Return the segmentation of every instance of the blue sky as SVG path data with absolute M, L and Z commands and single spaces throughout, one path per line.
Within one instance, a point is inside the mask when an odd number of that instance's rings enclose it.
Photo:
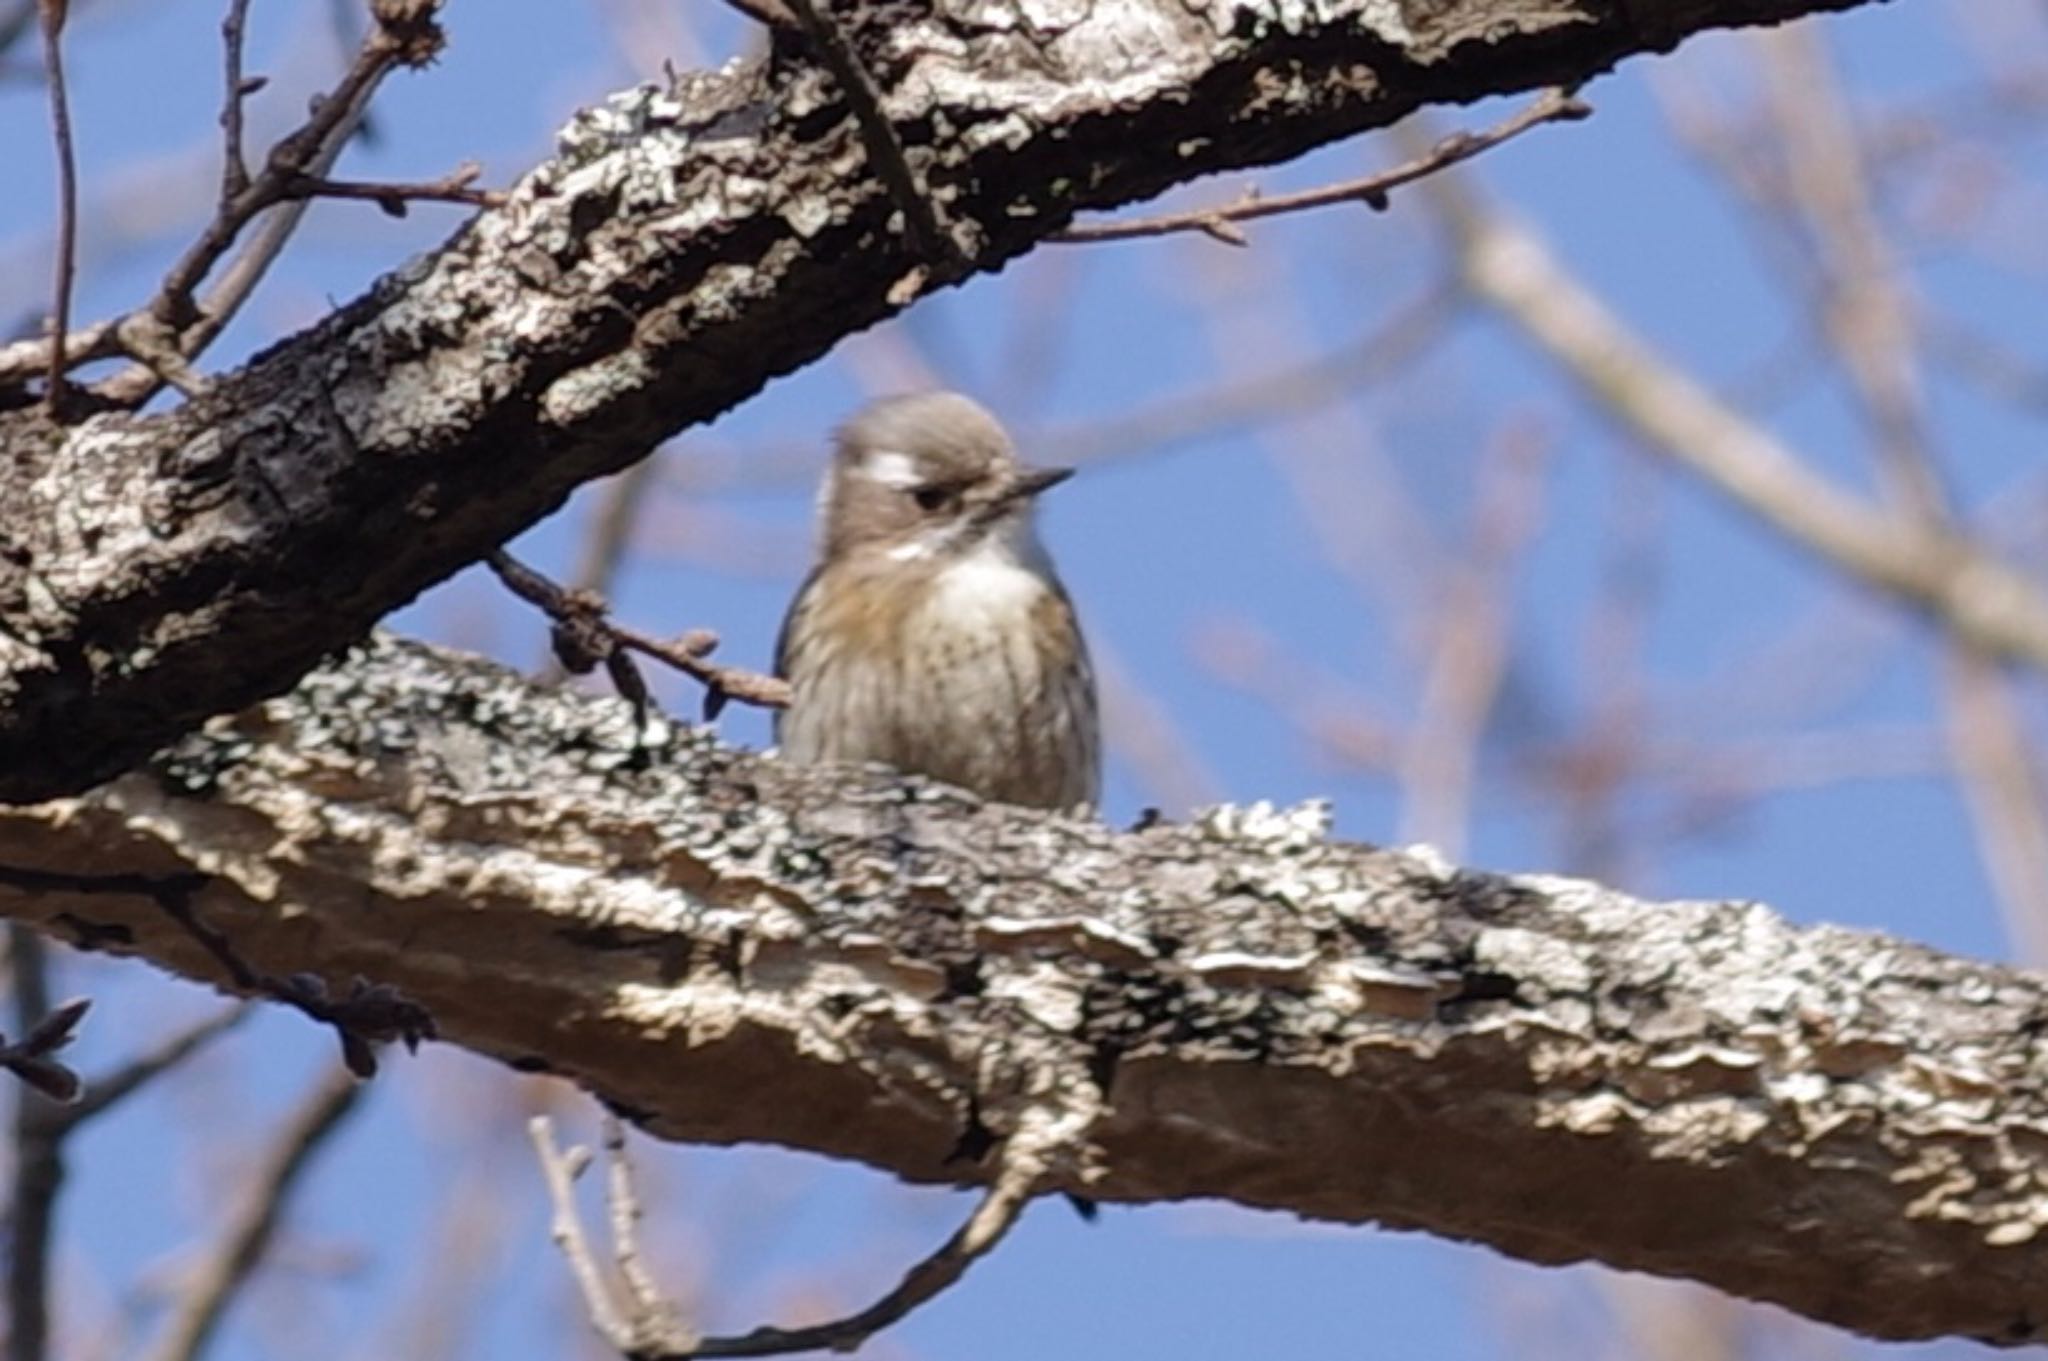
M 1764 899 L 1792 918 L 1879 928 L 1973 955 L 2008 951 L 1966 809 L 1943 765 L 1926 628 L 1841 580 L 1626 440 L 1496 320 L 1466 315 L 1421 355 L 1330 405 L 1258 427 L 1098 460 L 1048 500 L 1045 534 L 1106 660 L 1141 695 L 1200 777 L 1171 779 L 1115 746 L 1107 802 L 1113 820 L 1199 790 L 1229 800 L 1331 798 L 1344 836 L 1389 841 L 1405 823 L 1398 782 L 1332 756 L 1299 720 L 1397 732 L 1414 718 L 1425 640 L 1485 475 L 1506 442 L 1533 449 L 1540 505 L 1509 583 L 1509 678 L 1484 740 L 1463 858 L 1497 870 L 1571 867 L 1570 811 L 1531 772 L 1543 754 L 1622 713 L 1684 762 L 1896 737 L 1904 770 L 1732 800 L 1701 827 L 1613 865 L 1646 894 Z M 614 601 L 649 631 L 715 628 L 731 661 L 762 665 L 807 547 L 811 471 L 750 473 L 749 452 L 807 450 L 870 392 L 933 379 L 974 392 L 1050 463 L 1100 422 L 1320 354 L 1370 333 L 1442 275 L 1447 253 L 1420 198 L 1399 194 L 1390 213 L 1340 209 L 1253 226 L 1247 252 L 1200 239 L 1043 249 L 1000 274 L 932 298 L 667 449 Z M 1049 1202 L 966 1285 L 874 1344 L 878 1357 L 1638 1356 L 1601 1272 L 1523 1268 L 1474 1247 L 1203 1205 L 1108 1211 L 1093 1227 Z M 1590 122 L 1544 128 L 1481 159 L 1475 176 L 1662 351 L 1726 393 L 1843 486 L 1872 491 L 1869 439 L 1811 337 L 1807 301 L 1760 247 L 1769 231 L 1674 140 L 1658 81 L 1735 100 L 1755 82 L 1750 40 L 1715 36 L 1592 83 Z M 455 1052 L 391 1062 L 367 1109 L 316 1173 L 277 1271 L 231 1320 L 226 1357 L 378 1354 L 427 1262 L 472 1256 L 440 1237 L 452 1222 L 484 1243 L 472 1310 L 441 1309 L 469 1355 L 552 1357 L 589 1344 L 546 1236 L 520 1121 L 541 1100 L 587 1131 L 586 1106 Z M 722 7 L 618 0 L 452 0 L 449 53 L 430 71 L 394 75 L 345 175 L 430 179 L 471 158 L 502 184 L 542 157 L 570 111 L 661 66 L 721 56 L 745 35 Z M 81 1151 L 65 1217 L 66 1307 L 86 1337 L 151 1318 L 135 1282 L 164 1275 L 216 1220 L 240 1150 L 254 1148 L 330 1046 L 292 1017 L 251 1024 L 191 1076 L 96 1128 Z M 672 1278 L 703 1289 L 713 1327 L 859 1302 L 953 1226 L 959 1198 L 779 1151 L 654 1153 L 658 1255 Z M 204 210 L 214 174 L 218 5 L 175 0 L 81 4 L 69 39 L 88 221 L 75 315 L 97 317 L 143 298 Z M 1994 119 L 1931 167 L 1906 163 L 1882 182 L 1889 215 L 1922 224 L 1961 198 L 1966 228 L 1899 238 L 1917 297 L 2042 366 L 2043 257 L 2027 249 L 2045 148 L 2025 119 Z M 1821 21 L 1830 49 L 1867 120 L 1950 107 L 1998 73 L 2048 70 L 2048 17 L 2027 0 L 1904 0 Z M 460 211 L 423 204 L 401 223 L 358 204 L 320 204 L 271 281 L 212 358 L 222 364 L 300 325 L 455 228 Z M 2025 552 L 2042 413 L 2002 404 L 1937 367 L 1929 377 L 1937 443 L 1961 501 L 2018 528 L 2007 542 Z M 0 318 L 31 318 L 43 305 L 50 193 L 42 92 L 16 72 L 0 86 L 0 147 L 14 192 L 0 198 Z M 68 963 L 63 988 L 95 995 L 85 1063 L 107 1062 L 212 999 L 128 965 Z M 251 116 L 275 130 L 337 62 L 323 2 L 258 0 L 249 67 L 276 77 Z M 472 571 L 399 612 L 397 627 L 530 665 L 545 646 L 541 624 Z M 1323 184 L 1400 158 L 1385 139 L 1360 139 L 1284 166 L 1183 191 L 1188 202 Z M 588 492 L 517 544 L 538 566 L 567 570 L 593 500 Z M 1641 782 L 1618 798 L 1627 831 L 1700 812 Z M 1619 579 L 1645 595 L 1637 650 L 1606 651 Z M 1830 1336 L 1759 1313 L 1759 1355 L 1830 1346 Z M 732 709 L 721 724 L 734 741 L 766 743 L 759 716 Z M 1441 127 L 1485 125 L 1514 104 L 1439 112 Z M 664 679 L 662 693 L 687 714 L 696 696 Z

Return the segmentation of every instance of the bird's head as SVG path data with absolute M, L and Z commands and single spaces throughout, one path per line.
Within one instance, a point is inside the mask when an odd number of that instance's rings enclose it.
M 976 402 L 955 393 L 939 392 L 883 399 L 865 408 L 838 431 L 836 452 L 821 495 L 821 550 L 828 561 L 853 553 L 877 553 L 905 561 L 940 561 L 976 550 L 993 539 L 1027 552 L 1035 496 L 1071 476 L 1071 468 L 1028 468 L 1019 462 L 1011 441 L 996 419 Z

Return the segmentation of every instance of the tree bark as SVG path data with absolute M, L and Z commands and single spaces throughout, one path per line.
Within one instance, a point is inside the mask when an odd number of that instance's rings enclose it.
M 552 510 L 579 483 L 622 467 L 677 430 L 710 418 L 921 294 L 1008 261 L 1086 210 L 1120 205 L 1214 170 L 1273 162 L 1430 104 L 1589 78 L 1629 54 L 1666 49 L 1693 32 L 1848 7 L 1857 0 L 1117 0 L 943 0 L 931 10 L 872 4 L 836 12 L 881 89 L 884 109 L 956 248 L 917 259 L 832 80 L 785 34 L 766 63 L 620 95 L 565 129 L 558 154 L 449 241 L 171 412 L 146 416 L 111 412 L 59 429 L 38 405 L 0 414 L 0 800 L 24 801 L 87 789 L 209 716 L 286 689 L 322 656 L 358 638 L 383 614 Z
M 1879 1337 L 2028 1341 L 2048 1316 L 2048 1278 L 2038 1234 L 2048 1215 L 2048 979 L 1837 928 L 1796 929 L 1753 903 L 1644 903 L 1584 881 L 1461 872 L 1423 850 L 1381 850 L 1329 840 L 1321 810 L 1226 809 L 1140 832 L 1000 806 L 889 773 L 787 768 L 658 719 L 641 740 L 623 703 L 543 690 L 485 662 L 379 637 L 286 696 L 214 723 L 89 796 L 0 812 L 0 912 L 69 940 L 217 982 L 222 970 L 159 901 L 172 893 L 261 971 L 390 984 L 431 1010 L 445 1038 L 514 1065 L 572 1077 L 661 1137 L 718 1143 L 761 1140 L 853 1159 L 920 1181 L 977 1181 L 1005 1132 L 1056 1117 L 1083 1129 L 1059 1170 L 1065 1189 L 1112 1202 L 1212 1197 L 1324 1219 L 1430 1230 L 1547 1264 L 1585 1259 L 1697 1280 Z

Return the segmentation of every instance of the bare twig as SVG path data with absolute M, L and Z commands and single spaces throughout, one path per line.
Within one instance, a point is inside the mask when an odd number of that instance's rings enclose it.
M 261 172 L 240 192 L 222 202 L 212 221 L 167 273 L 149 310 L 164 323 L 182 329 L 195 318 L 194 291 L 231 247 L 250 218 L 284 198 L 284 189 L 302 175 L 333 136 L 346 128 L 358 108 L 407 49 L 383 24 L 373 24 L 351 65 L 333 91 L 316 101 L 306 122 L 273 147 Z
M 71 294 L 74 280 L 77 225 L 77 193 L 75 152 L 60 42 L 69 0 L 39 0 L 53 134 L 57 156 L 59 208 L 46 398 L 52 419 L 61 419 L 65 403 L 67 362 L 65 344 L 70 328 Z
M 608 596 L 619 568 L 630 545 L 639 512 L 657 465 L 654 457 L 639 460 L 599 488 L 598 503 L 587 526 L 570 591 L 602 597 Z M 555 654 L 542 678 L 558 682 L 569 674 L 560 656 Z
M 81 999 L 53 1008 L 49 1001 L 47 948 L 39 937 L 19 926 L 10 928 L 8 957 L 16 1015 L 25 1039 L 0 1045 L 0 1063 L 24 1078 L 30 1087 L 17 1098 L 13 1133 L 13 1173 L 6 1215 L 6 1334 L 6 1361 L 39 1361 L 47 1354 L 50 1319 L 49 1259 L 56 1204 L 65 1176 L 65 1142 L 84 1122 L 134 1092 L 150 1078 L 170 1068 L 240 1015 L 241 1007 L 208 1020 L 120 1068 L 82 1094 L 78 1075 L 49 1056 L 69 1042 L 89 1004 Z
M 804 26 L 781 0 L 725 0 L 726 4 L 739 13 L 768 27 L 801 32 Z
M 174 920 L 225 969 L 237 988 L 279 1001 L 336 1030 L 347 1069 L 357 1078 L 368 1079 L 378 1071 L 374 1045 L 396 1040 L 414 1052 L 423 1040 L 435 1038 L 435 1025 L 429 1013 L 394 989 L 356 977 L 347 992 L 336 996 L 319 975 L 298 974 L 283 978 L 256 970 L 240 957 L 227 936 L 201 919 L 191 899 L 199 883 L 164 880 L 153 886 L 152 896 L 165 913 Z
M 13 1165 L 5 1228 L 7 1329 L 5 1340 L 7 1361 L 42 1361 L 47 1354 L 50 1307 L 50 1255 L 56 1203 L 64 1177 L 62 1132 L 44 1117 L 50 1105 L 33 1092 L 19 1093 L 14 1113 Z M 51 1011 L 47 948 L 40 937 L 23 925 L 13 923 L 8 930 L 8 959 L 16 1022 L 23 1031 L 33 1030 Z
M 781 678 L 713 663 L 705 660 L 718 643 L 715 635 L 700 629 L 671 642 L 654 638 L 611 621 L 604 601 L 593 592 L 567 590 L 500 550 L 489 555 L 485 561 L 510 590 L 545 611 L 555 622 L 555 647 L 563 666 L 572 673 L 585 674 L 602 664 L 627 698 L 644 705 L 646 690 L 626 651 L 648 655 L 702 682 L 707 688 L 705 706 L 707 721 L 730 699 L 766 708 L 787 707 L 790 693 L 788 683 Z
M 190 1361 L 202 1354 L 240 1288 L 249 1280 L 275 1238 L 288 1198 L 307 1170 L 315 1154 L 358 1104 L 364 1089 L 347 1070 L 338 1067 L 327 1071 L 291 1115 L 250 1177 L 244 1196 L 216 1246 L 185 1288 L 178 1309 L 153 1355 L 153 1361 Z
M 1082 463 L 1121 459 L 1187 442 L 1251 429 L 1356 396 L 1368 384 L 1381 380 L 1422 353 L 1440 337 L 1464 301 L 1453 280 L 1432 281 L 1373 330 L 1326 353 L 1242 378 L 1231 374 L 1085 427 L 1047 433 L 1041 440 L 1065 462 Z
M 1479 133 L 1458 132 L 1444 138 L 1426 153 L 1373 176 L 1298 193 L 1267 198 L 1254 191 L 1235 204 L 1127 221 L 1073 226 L 1046 239 L 1068 244 L 1146 238 L 1188 231 L 1200 232 L 1231 245 L 1249 244 L 1236 223 L 1342 203 L 1363 203 L 1377 211 L 1387 207 L 1389 191 L 1470 159 L 1545 123 L 1587 118 L 1593 110 L 1570 89 L 1554 88 L 1544 91 L 1524 109 L 1493 128 Z
M 137 1055 L 104 1076 L 90 1080 L 80 1100 L 61 1114 L 65 1124 L 75 1127 L 100 1114 L 130 1096 L 241 1022 L 253 1010 L 248 1003 L 236 1003 L 169 1036 L 154 1048 Z
M 630 1312 L 623 1310 L 605 1284 L 573 1203 L 573 1180 L 589 1162 L 584 1150 L 558 1151 L 549 1120 L 535 1117 L 529 1126 L 554 1206 L 553 1237 L 572 1267 L 594 1324 L 612 1345 L 638 1361 L 691 1361 L 695 1358 L 771 1356 L 818 1350 L 849 1351 L 953 1285 L 1013 1227 L 1047 1175 L 1047 1158 L 1068 1130 L 1058 1119 L 1012 1137 L 1004 1146 L 995 1178 L 963 1226 L 935 1251 L 912 1266 L 898 1285 L 866 1308 L 834 1321 L 798 1328 L 761 1327 L 741 1335 L 699 1338 L 644 1275 L 631 1240 L 617 1237 L 622 1225 L 629 1234 L 640 1209 L 615 1123 L 607 1127 L 606 1147 L 611 1157 L 610 1199 L 616 1263 L 632 1297 Z
M 607 1200 L 615 1266 L 626 1293 L 632 1317 L 653 1336 L 676 1339 L 685 1351 L 697 1344 L 696 1336 L 683 1320 L 680 1310 L 664 1296 L 648 1271 L 640 1250 L 638 1226 L 643 1214 L 632 1166 L 626 1154 L 624 1126 L 617 1116 L 607 1111 L 601 1122 L 601 1136 L 607 1162 Z
M 222 25 L 225 73 L 225 87 L 220 121 L 224 138 L 221 197 L 222 204 L 231 203 L 248 187 L 249 177 L 244 151 L 244 99 L 260 87 L 260 82 L 245 82 L 243 67 L 246 18 L 250 0 L 230 0 Z
M 590 1164 L 589 1152 L 580 1146 L 563 1152 L 555 1142 L 551 1120 L 545 1115 L 532 1117 L 528 1126 L 553 1208 L 551 1236 L 571 1268 L 594 1326 L 609 1343 L 623 1353 L 636 1358 L 689 1355 L 699 1339 L 665 1300 L 656 1311 L 627 1315 L 608 1288 L 574 1202 L 574 1182 Z M 630 1222 L 639 1212 L 630 1167 L 623 1161 L 623 1149 L 606 1140 L 615 1160 L 611 1184 L 614 1232 L 622 1217 Z M 637 1285 L 630 1285 L 636 1306 L 639 1302 Z M 626 1197 L 623 1208 L 617 1198 Z
M 89 999 L 74 999 L 30 1022 L 26 1017 L 22 1018 L 24 1033 L 20 1040 L 9 1041 L 0 1035 L 0 1067 L 9 1071 L 33 1089 L 51 1100 L 66 1103 L 78 1102 L 84 1086 L 76 1072 L 51 1056 L 74 1040 L 76 1028 L 90 1006 Z
M 416 201 L 446 202 L 481 207 L 498 206 L 507 200 L 504 192 L 471 187 L 483 168 L 474 162 L 467 162 L 439 180 L 415 182 L 364 182 L 327 179 L 303 174 L 281 187 L 280 197 L 291 199 L 326 198 L 374 201 L 388 216 L 405 217 L 407 204 Z
M 239 169 L 240 99 L 255 87 L 240 75 L 240 5 L 223 24 L 232 80 L 222 115 L 229 164 L 223 168 L 223 196 L 211 221 L 166 274 L 154 299 L 133 314 L 71 336 L 61 327 L 52 339 L 0 348 L 0 385 L 51 366 L 60 349 L 67 369 L 86 359 L 126 353 L 143 364 L 98 384 L 99 395 L 118 404 L 137 405 L 168 384 L 195 393 L 204 385 L 188 367 L 234 316 L 296 228 L 315 186 L 331 183 L 325 178 L 382 79 L 397 65 L 424 65 L 438 48 L 441 36 L 432 24 L 433 6 L 394 7 L 395 19 L 379 12 L 347 71 L 333 89 L 316 98 L 306 121 L 272 147 L 255 176 Z M 195 294 L 253 220 L 268 213 L 264 226 L 202 299 Z
M 143 898 L 151 902 L 222 967 L 238 990 L 281 1002 L 336 1030 L 350 1071 L 365 1079 L 376 1073 L 375 1044 L 399 1041 L 414 1051 L 422 1040 L 437 1038 L 433 1019 L 426 1011 L 397 990 L 356 977 L 343 995 L 332 995 L 324 978 L 307 972 L 283 978 L 256 970 L 242 958 L 226 936 L 199 917 L 193 899 L 212 879 L 198 872 L 163 875 L 65 873 L 18 866 L 0 866 L 0 884 L 28 894 L 73 893 Z
M 906 235 L 918 257 L 931 263 L 957 267 L 967 263 L 960 244 L 940 218 L 939 210 L 926 191 L 920 176 L 910 167 L 901 141 L 881 106 L 879 94 L 868 71 L 840 28 L 817 0 L 788 0 L 792 12 L 815 49 L 842 89 L 855 116 L 868 157 L 904 217 Z

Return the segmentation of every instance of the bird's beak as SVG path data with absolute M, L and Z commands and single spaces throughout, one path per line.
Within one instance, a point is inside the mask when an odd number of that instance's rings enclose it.
M 1065 481 L 1074 475 L 1075 469 L 1068 467 L 1032 468 L 1021 470 L 1016 476 L 1002 498 L 1005 502 L 1034 498 L 1043 492 Z

